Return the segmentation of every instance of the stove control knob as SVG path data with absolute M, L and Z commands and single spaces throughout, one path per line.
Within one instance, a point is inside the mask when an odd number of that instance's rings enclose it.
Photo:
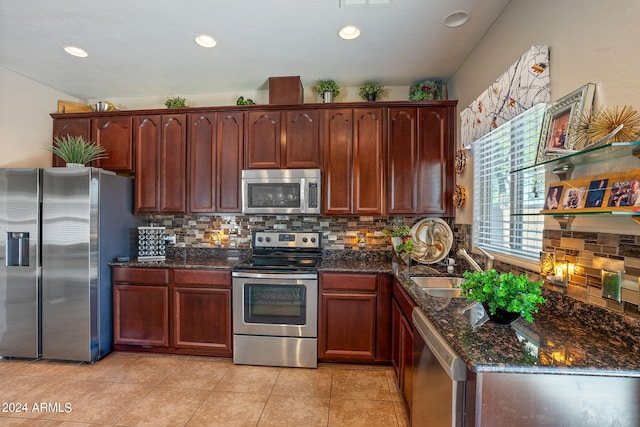
M 315 243 L 316 242 L 316 238 L 314 237 L 312 237 L 311 240 L 312 243 Z
M 262 242 L 263 240 L 263 238 L 262 237 L 258 237 L 257 240 L 258 242 Z
M 266 237 L 265 239 L 267 243 L 271 242 L 271 238 L 270 237 Z
M 305 244 L 306 243 L 308 242 L 308 238 L 307 237 L 303 237 L 302 240 Z

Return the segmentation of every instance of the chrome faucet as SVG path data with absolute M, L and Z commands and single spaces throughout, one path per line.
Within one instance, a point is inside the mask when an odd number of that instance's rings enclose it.
M 483 270 L 480 266 L 471 256 L 466 250 L 465 248 L 460 248 L 457 252 L 458 256 L 463 257 L 471 266 L 475 270 L 479 272 L 483 272 Z M 487 258 L 486 263 L 486 269 L 489 270 L 493 268 L 494 257 L 481 248 L 477 247 L 478 250 Z

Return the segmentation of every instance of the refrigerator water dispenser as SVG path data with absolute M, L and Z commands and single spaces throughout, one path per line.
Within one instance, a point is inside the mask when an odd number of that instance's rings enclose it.
M 6 266 L 29 266 L 29 232 L 7 232 L 7 247 Z

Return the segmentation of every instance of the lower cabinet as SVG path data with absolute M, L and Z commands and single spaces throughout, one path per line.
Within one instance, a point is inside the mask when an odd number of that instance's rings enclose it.
M 318 360 L 326 362 L 365 362 L 388 363 L 390 359 L 390 306 L 391 298 L 390 277 L 385 274 L 358 274 L 328 273 L 322 272 L 320 278 Z
M 166 349 L 169 345 L 169 304 L 168 269 L 124 269 L 116 268 L 113 272 L 113 317 L 114 345 L 122 344 L 149 347 L 160 347 Z
M 181 269 L 124 268 L 118 267 L 113 269 L 114 323 L 114 347 L 119 350 L 146 348 L 152 350 L 173 353 L 208 355 L 224 357 L 232 357 L 231 312 L 231 277 L 228 271 L 195 270 Z
M 397 376 L 398 386 L 404 398 L 409 414 L 411 414 L 411 406 L 413 391 L 413 361 L 414 329 L 411 314 L 415 304 L 403 289 L 399 281 L 394 278 L 392 291 L 393 297 L 391 310 L 392 346 L 391 361 Z

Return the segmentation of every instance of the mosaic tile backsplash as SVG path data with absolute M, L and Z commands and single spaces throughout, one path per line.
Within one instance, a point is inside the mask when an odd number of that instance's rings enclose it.
M 178 247 L 205 248 L 250 249 L 251 231 L 258 229 L 309 231 L 322 231 L 323 250 L 348 250 L 391 251 L 391 242 L 382 232 L 386 229 L 391 229 L 398 224 L 411 226 L 421 218 L 411 217 L 386 217 L 372 216 L 350 217 L 293 216 L 244 216 L 240 215 L 212 216 L 167 215 L 163 216 L 148 216 L 145 221 L 150 225 L 165 226 L 168 234 L 176 234 Z M 636 320 L 640 318 L 638 308 L 640 301 L 638 284 L 640 276 L 640 236 L 630 236 L 607 233 L 590 233 L 555 230 L 545 230 L 543 236 L 543 251 L 554 253 L 556 260 L 574 264 L 566 287 L 546 283 L 546 287 L 585 305 L 586 309 L 594 305 L 607 310 L 627 315 Z M 622 271 L 621 303 L 602 297 L 601 273 L 603 269 L 618 269 Z M 454 257 L 458 247 L 471 248 L 471 226 L 450 223 L 455 236 L 450 255 Z M 497 270 L 529 274 L 532 280 L 540 278 L 540 271 L 528 271 L 509 264 L 497 262 L 493 265 Z M 483 258 L 474 256 L 481 265 L 485 265 Z

